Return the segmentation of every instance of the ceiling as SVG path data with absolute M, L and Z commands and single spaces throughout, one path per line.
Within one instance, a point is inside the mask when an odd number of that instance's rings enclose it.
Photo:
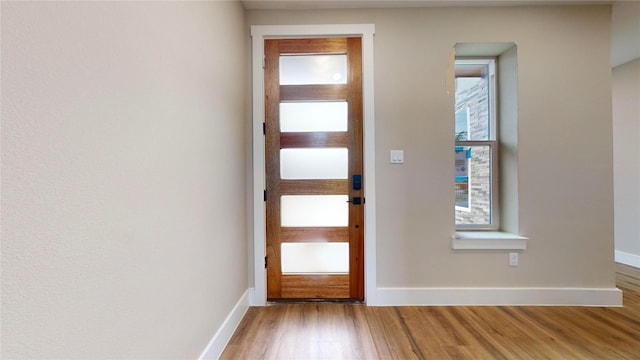
M 612 68 L 636 59 L 640 58 L 640 2 L 636 1 L 621 1 L 615 3 L 612 10 L 612 32 L 611 55 L 611 60 Z
M 242 0 L 243 7 L 248 10 L 298 10 L 386 8 L 439 7 L 488 6 L 548 6 L 571 5 L 597 5 L 608 4 L 613 5 L 612 27 L 611 66 L 615 67 L 640 57 L 640 1 L 565 0 Z
M 399 8 L 422 7 L 448 7 L 471 6 L 540 6 L 559 5 L 612 4 L 614 1 L 590 0 L 484 0 L 243 0 L 242 2 L 246 10 L 261 9 L 333 9 L 358 8 Z

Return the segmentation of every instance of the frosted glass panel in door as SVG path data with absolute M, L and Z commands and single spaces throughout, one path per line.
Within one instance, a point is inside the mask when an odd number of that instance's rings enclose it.
M 348 105 L 346 101 L 336 102 L 321 102 L 302 102 L 280 103 L 280 128 L 281 132 L 346 132 L 348 129 Z
M 300 273 L 349 273 L 349 243 L 345 242 L 335 243 L 281 243 L 281 265 L 283 274 Z
M 348 179 L 348 148 L 288 148 L 286 149 L 281 149 L 280 155 L 281 179 Z
M 344 227 L 348 226 L 349 214 L 348 199 L 348 195 L 285 195 L 281 197 L 281 227 Z
M 347 84 L 347 57 L 345 53 L 338 55 L 292 55 L 280 56 L 280 85 L 301 85 L 324 84 Z

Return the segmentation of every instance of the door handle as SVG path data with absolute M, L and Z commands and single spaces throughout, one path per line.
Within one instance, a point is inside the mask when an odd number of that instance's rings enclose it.
M 360 197 L 353 197 L 352 200 L 347 200 L 348 203 L 353 203 L 355 205 L 361 205 L 362 203 L 362 198 Z

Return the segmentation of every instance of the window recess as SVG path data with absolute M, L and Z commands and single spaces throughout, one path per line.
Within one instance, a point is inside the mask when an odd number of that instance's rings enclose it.
M 511 42 L 497 43 L 456 43 L 455 48 L 455 62 L 452 67 L 455 73 L 452 77 L 455 81 L 454 135 L 455 165 L 455 234 L 451 236 L 451 248 L 456 249 L 494 249 L 525 250 L 528 238 L 519 234 L 518 177 L 518 76 L 517 45 Z

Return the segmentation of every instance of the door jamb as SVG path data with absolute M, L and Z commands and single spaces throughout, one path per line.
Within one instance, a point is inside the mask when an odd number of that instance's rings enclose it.
M 266 185 L 265 164 L 265 141 L 263 133 L 264 111 L 264 39 L 276 38 L 317 37 L 358 36 L 362 38 L 363 120 L 363 150 L 365 179 L 364 184 L 365 207 L 364 250 L 364 266 L 365 302 L 369 305 L 376 305 L 376 252 L 375 151 L 373 62 L 373 37 L 375 33 L 375 24 L 338 24 L 334 25 L 251 25 L 252 47 L 252 97 L 253 171 L 253 184 L 252 203 L 253 209 L 249 209 L 253 214 L 253 254 L 249 253 L 249 263 L 253 263 L 253 287 L 250 291 L 250 306 L 264 306 L 266 302 L 266 270 L 264 266 L 266 239 L 266 207 L 264 201 L 264 190 Z

